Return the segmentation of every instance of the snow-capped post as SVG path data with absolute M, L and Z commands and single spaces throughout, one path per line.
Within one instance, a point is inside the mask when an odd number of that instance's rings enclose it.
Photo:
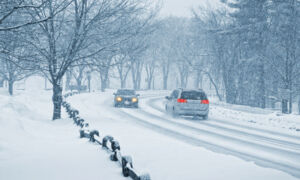
M 84 119 L 78 119 L 80 120 L 76 120 L 78 121 L 74 123 L 78 126 L 80 126 L 80 123 L 81 125 L 84 121 Z
M 120 156 L 121 158 L 120 151 L 120 146 L 118 141 L 114 140 L 112 140 L 111 143 L 111 148 L 113 152 L 113 153 L 110 157 L 111 160 L 114 161 L 119 161 L 121 164 L 121 161 Z
M 113 153 L 113 154 L 110 155 L 110 159 L 113 161 L 117 161 L 121 164 L 119 165 L 122 165 L 122 155 L 121 155 L 119 142 L 115 140 L 112 140 L 111 143 L 111 149 Z
M 73 117 L 74 124 L 77 124 L 78 122 L 81 118 L 78 116 L 74 118 Z
M 90 132 L 89 137 L 90 135 L 89 139 L 91 142 L 95 142 L 95 137 L 93 136 L 98 136 L 99 138 L 99 131 L 95 130 L 94 130 Z
M 133 167 L 133 164 L 131 156 L 123 156 L 122 159 L 122 165 L 121 163 L 122 167 L 122 173 L 124 177 L 128 177 L 128 176 L 132 178 L 134 180 L 151 180 L 150 175 L 148 173 L 142 174 L 138 173 Z
M 67 112 L 69 112 L 70 108 L 70 104 L 68 103 L 66 103 L 65 107 Z
M 120 152 L 120 146 L 118 141 L 114 140 L 112 142 L 111 140 L 111 145 L 112 151 L 114 151 L 119 150 Z
M 80 138 L 84 138 L 85 136 L 85 131 L 82 129 L 80 129 L 79 133 L 80 131 Z
M 138 179 L 139 180 L 151 180 L 150 174 L 146 173 L 141 175 L 140 175 Z
M 80 118 L 79 115 L 79 111 L 75 109 L 72 109 L 70 105 L 66 101 L 62 101 L 62 106 L 65 107 L 65 108 L 69 115 L 73 120 L 76 125 L 82 127 L 79 131 L 79 137 L 82 138 L 88 138 L 90 142 L 96 143 L 100 145 L 104 148 L 110 153 L 112 153 L 109 158 L 113 161 L 115 161 L 119 162 L 122 168 L 122 172 L 125 177 L 130 177 L 134 180 L 151 180 L 149 173 L 138 175 L 141 174 L 137 172 L 133 167 L 132 158 L 129 156 L 122 156 L 120 150 L 120 146 L 119 142 L 109 135 L 104 137 L 101 142 L 97 139 L 95 138 L 100 136 L 99 131 L 95 130 L 91 131 L 85 129 L 90 125 L 88 123 L 84 123 L 85 120 Z M 107 143 L 109 142 L 110 144 L 110 149 Z M 66 95 L 63 96 L 66 97 Z
M 71 117 L 72 119 L 72 114 L 73 110 L 72 109 L 68 109 L 68 111 L 67 111 L 70 119 Z
M 122 172 L 124 176 L 124 177 L 128 177 L 129 175 L 129 170 L 128 166 L 129 167 L 133 168 L 133 165 L 131 156 L 123 156 L 122 159 Z
M 79 112 L 79 111 L 75 109 L 74 109 L 70 111 L 69 116 L 71 118 L 75 118 L 77 114 L 78 116 Z
M 62 104 L 63 107 L 65 107 L 66 103 L 66 101 L 63 101 Z
M 82 122 L 78 125 L 82 128 L 84 127 L 84 123 Z
M 103 148 L 108 148 L 107 144 L 108 140 L 110 142 L 114 140 L 114 138 L 113 137 L 108 135 L 109 136 L 105 136 L 102 140 L 102 144 Z

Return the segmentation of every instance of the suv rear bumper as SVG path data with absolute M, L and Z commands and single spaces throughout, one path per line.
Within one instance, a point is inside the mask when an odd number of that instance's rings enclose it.
M 204 110 L 186 110 L 178 109 L 177 111 L 176 109 L 176 114 L 180 115 L 191 116 L 203 116 L 208 114 L 209 112 L 209 110 L 208 109 Z

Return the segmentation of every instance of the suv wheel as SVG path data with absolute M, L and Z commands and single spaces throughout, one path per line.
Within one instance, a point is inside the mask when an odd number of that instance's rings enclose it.
M 203 120 L 207 120 L 208 118 L 208 114 L 203 116 Z

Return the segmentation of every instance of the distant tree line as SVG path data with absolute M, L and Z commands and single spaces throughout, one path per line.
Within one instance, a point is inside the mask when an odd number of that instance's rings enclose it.
M 225 88 L 226 96 L 226 102 L 236 104 L 250 105 L 257 107 L 265 108 L 268 101 L 272 108 L 275 106 L 275 102 L 282 101 L 283 108 L 291 114 L 294 98 L 300 95 L 300 61 L 299 57 L 300 51 L 299 47 L 300 3 L 298 0 L 243 0 L 231 2 L 222 0 L 226 7 L 224 10 L 212 11 L 201 9 L 195 11 L 195 23 L 198 24 L 198 33 L 204 33 L 201 40 L 207 42 L 209 52 L 211 57 L 211 68 L 217 70 L 218 72 L 211 71 L 216 78 L 222 80 L 220 85 Z
M 300 114 L 300 99 L 299 20 L 300 4 L 299 0 L 244 0 L 232 1 L 220 0 L 223 6 L 217 9 L 209 7 L 194 7 L 191 18 L 167 17 L 161 18 L 157 17 L 158 7 L 149 1 L 127 0 L 42 0 L 38 1 L 22 0 L 4 0 L 0 5 L 0 87 L 6 79 L 12 95 L 14 82 L 27 77 L 34 73 L 38 73 L 46 77 L 53 85 L 53 100 L 54 108 L 53 119 L 60 118 L 61 99 L 62 89 L 71 90 L 75 88 L 80 91 L 88 89 L 87 82 L 90 86 L 91 74 L 97 74 L 102 91 L 109 87 L 112 79 L 118 79 L 120 88 L 129 88 L 128 80 L 131 79 L 130 87 L 137 89 L 153 89 L 157 88 L 168 89 L 172 87 L 185 87 L 203 88 L 203 83 L 209 81 L 219 100 L 234 104 L 248 105 L 263 108 L 270 107 L 275 108 L 275 104 L 280 102 L 286 113 L 292 113 L 292 107 L 298 95 L 298 105 Z

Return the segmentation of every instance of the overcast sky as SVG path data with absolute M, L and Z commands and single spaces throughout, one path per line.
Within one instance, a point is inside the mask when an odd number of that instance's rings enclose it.
M 201 5 L 202 6 L 209 2 L 214 9 L 216 5 L 217 6 L 219 5 L 218 0 L 163 0 L 163 6 L 161 10 L 161 16 L 169 16 L 169 15 L 185 17 L 192 17 L 191 8 L 196 8 Z

